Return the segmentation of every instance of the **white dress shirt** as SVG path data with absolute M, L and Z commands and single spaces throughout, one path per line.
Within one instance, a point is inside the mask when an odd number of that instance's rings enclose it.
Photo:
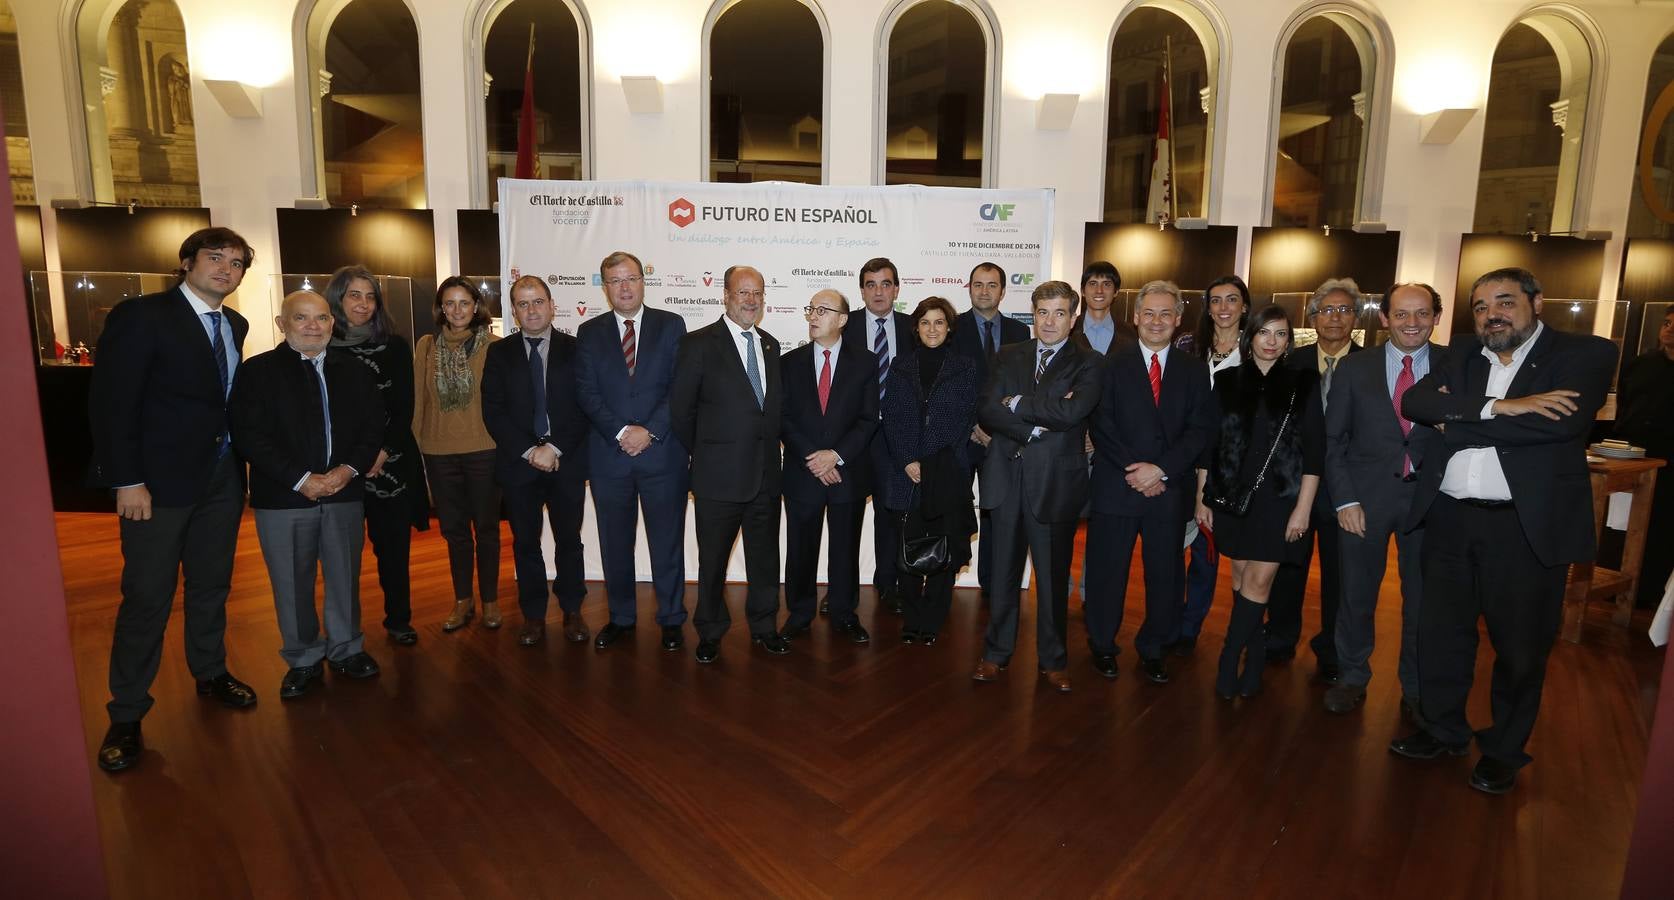
M 1457 499 L 1473 499 L 1493 501 L 1509 501 L 1513 499 L 1495 446 L 1457 450 L 1449 459 L 1439 490 Z M 1535 332 L 1515 350 L 1510 364 L 1502 364 L 1498 355 L 1484 347 L 1480 353 L 1489 360 L 1490 369 L 1486 392 L 1488 398 L 1479 416 L 1484 420 L 1493 418 L 1492 408 L 1495 401 L 1503 398 L 1545 327 L 1537 320 Z
M 747 356 L 747 352 L 753 352 L 756 357 L 757 370 L 761 377 L 764 397 L 767 391 L 767 373 L 760 332 L 757 328 L 743 329 L 728 317 L 723 315 L 722 320 L 732 335 L 735 348 L 747 374 L 750 367 Z M 744 342 L 743 335 L 747 330 L 752 337 L 748 345 Z
M 824 354 L 829 351 L 831 378 L 835 382 L 839 360 L 841 343 L 840 338 L 828 348 L 822 346 L 815 342 L 813 357 L 814 357 L 814 372 L 815 382 L 817 387 L 821 371 L 824 367 L 826 358 Z

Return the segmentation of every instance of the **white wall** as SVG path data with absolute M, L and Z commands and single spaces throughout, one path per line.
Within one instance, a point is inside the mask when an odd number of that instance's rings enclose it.
M 1393 37 L 1393 80 L 1380 207 L 1363 214 L 1403 233 L 1399 277 L 1433 282 L 1451 303 L 1460 234 L 1471 228 L 1483 119 L 1479 113 L 1450 146 L 1419 145 L 1419 117 L 1437 107 L 1484 105 L 1493 50 L 1498 38 L 1532 4 L 1446 0 L 1316 3 L 1291 0 L 1193 0 L 1217 10 L 1227 27 L 1223 155 L 1214 162 L 1220 200 L 1217 224 L 1255 225 L 1263 223 L 1278 36 L 1302 8 L 1351 6 L 1383 19 Z M 187 29 L 192 66 L 202 194 L 215 222 L 237 229 L 254 244 L 259 259 L 239 300 L 244 312 L 258 319 L 272 315 L 265 279 L 278 269 L 274 208 L 290 206 L 304 192 L 301 124 L 292 39 L 298 0 L 235 4 L 219 0 L 177 0 Z M 1120 16 L 1136 5 L 1097 0 L 985 0 L 999 26 L 1001 50 L 996 186 L 1056 188 L 1055 274 L 1073 281 L 1080 272 L 1083 225 L 1102 209 L 1102 150 L 1109 41 Z M 700 36 L 712 0 L 582 0 L 593 37 L 592 172 L 599 179 L 697 180 L 704 173 Z M 1612 230 L 1600 296 L 1614 298 L 1650 55 L 1674 25 L 1672 0 L 1591 0 L 1564 6 L 1595 27 L 1606 45 L 1594 77 L 1604 79 L 1602 98 L 1590 112 L 1591 165 L 1584 164 L 1576 228 Z M 455 209 L 470 203 L 470 148 L 464 124 L 467 104 L 481 102 L 480 88 L 468 83 L 464 28 L 479 0 L 406 0 L 415 13 L 421 45 L 427 188 L 436 216 L 438 267 L 445 273 L 456 268 Z M 18 23 L 38 192 L 43 202 L 87 190 L 72 150 L 80 132 L 65 74 L 76 69 L 67 26 L 81 0 L 11 0 Z M 821 4 L 832 35 L 828 182 L 866 184 L 874 172 L 879 24 L 896 0 L 826 0 Z M 226 77 L 262 85 L 265 115 L 253 121 L 228 118 L 200 81 Z M 632 115 L 619 88 L 622 75 L 656 73 L 665 82 L 665 113 Z M 1045 91 L 1081 94 L 1072 128 L 1058 133 L 1034 129 L 1034 100 Z M 49 265 L 57 260 L 54 216 L 43 210 Z M 252 333 L 254 352 L 271 336 L 258 327 Z

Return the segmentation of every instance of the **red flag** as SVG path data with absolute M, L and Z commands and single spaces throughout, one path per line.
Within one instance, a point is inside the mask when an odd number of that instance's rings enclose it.
M 1159 112 L 1147 206 L 1146 222 L 1167 222 L 1172 219 L 1173 203 L 1172 176 L 1172 155 L 1170 147 L 1170 92 L 1166 65 L 1161 80 Z
M 518 146 L 515 167 L 515 177 L 519 179 L 536 178 L 535 123 L 533 56 L 534 50 L 534 26 L 532 22 L 530 33 L 529 47 L 523 91 L 521 111 L 518 134 Z

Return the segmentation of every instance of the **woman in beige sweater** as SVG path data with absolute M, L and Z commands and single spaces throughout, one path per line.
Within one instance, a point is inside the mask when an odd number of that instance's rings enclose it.
M 476 613 L 471 585 L 474 559 L 485 627 L 498 628 L 502 622 L 496 599 L 500 564 L 500 492 L 494 478 L 495 444 L 484 426 L 481 413 L 481 382 L 487 346 L 495 340 L 488 311 L 477 288 L 464 277 L 452 276 L 440 283 L 433 311 L 439 332 L 419 338 L 414 355 L 415 398 L 413 429 L 423 456 L 442 535 L 447 543 L 456 604 L 443 626 L 444 633 L 466 626 Z

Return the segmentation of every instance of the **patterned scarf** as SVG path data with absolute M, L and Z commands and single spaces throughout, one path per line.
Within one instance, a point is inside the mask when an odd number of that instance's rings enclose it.
M 472 400 L 474 387 L 473 374 L 469 364 L 469 359 L 479 343 L 484 343 L 490 325 L 484 324 L 475 329 L 465 340 L 457 343 L 450 342 L 440 334 L 435 342 L 436 368 L 436 384 L 441 410 L 452 411 L 467 408 Z

